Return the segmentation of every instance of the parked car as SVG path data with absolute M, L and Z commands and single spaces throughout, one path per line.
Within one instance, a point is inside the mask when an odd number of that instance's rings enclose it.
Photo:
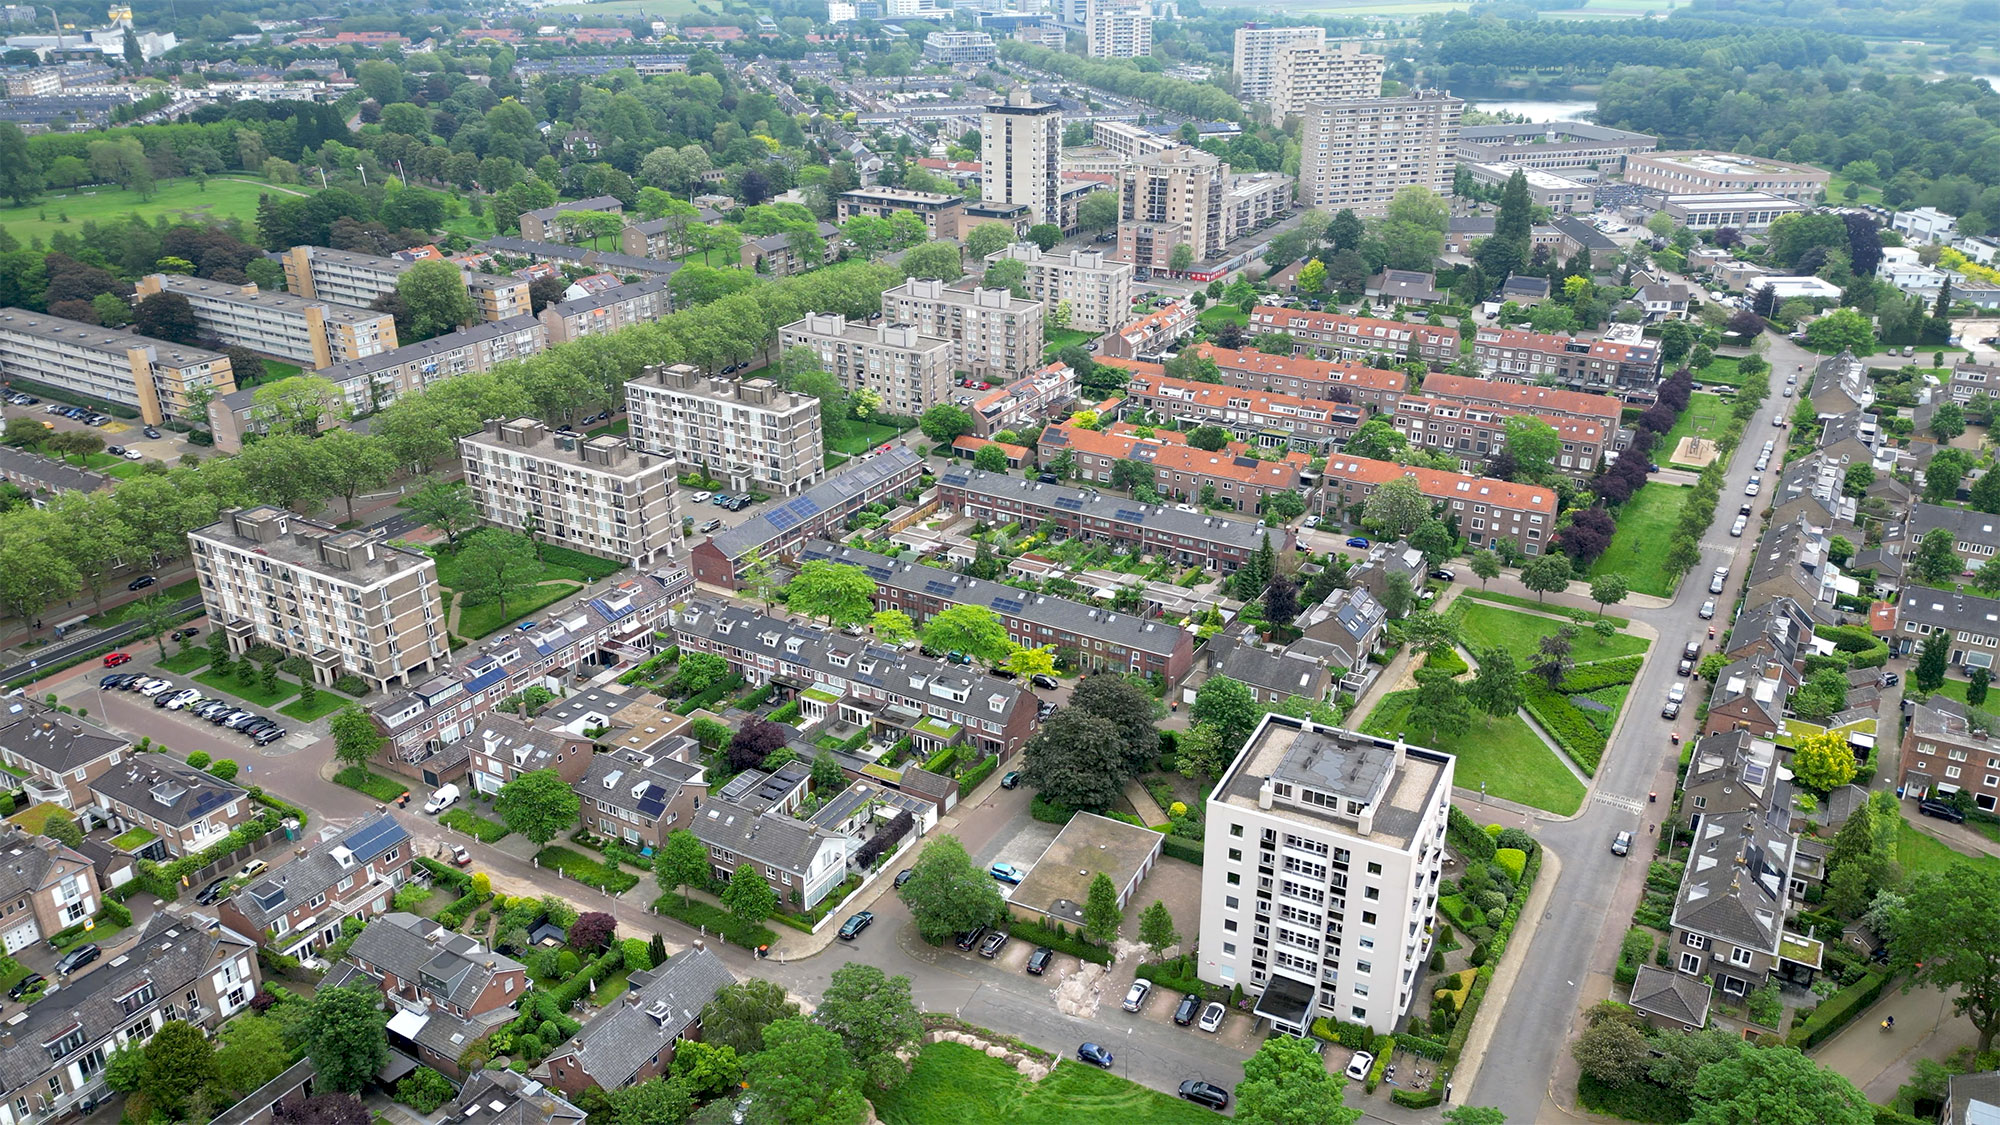
M 135 449 L 127 449 L 123 451 L 122 456 L 129 461 L 136 461 L 143 460 L 145 456 L 143 453 Z
M 1746 529 L 1748 520 L 1747 517 L 1738 515 L 1734 520 L 1729 533 L 1733 537 L 1741 537 Z
M 1674 683 L 1669 687 L 1668 697 L 1669 701 L 1676 703 L 1684 702 L 1686 695 L 1686 684 Z
M 1061 684 L 1054 677 L 1047 674 L 1037 673 L 1030 677 L 1031 685 L 1047 690 L 1058 690 Z
M 156 427 L 151 425 L 147 425 L 142 428 L 143 435 L 149 439 L 159 439 L 163 436 L 161 431 Z
M 1919 810 L 1923 815 L 1945 820 L 1954 823 L 1963 823 L 1966 818 L 1964 813 L 1948 802 L 1933 798 L 1926 798 L 1919 803 Z
M 1001 781 L 1001 788 L 1009 790 L 1016 788 L 1020 782 L 1020 771 L 1013 770 L 1004 775 Z
M 1152 988 L 1151 982 L 1144 979 L 1134 980 L 1123 1001 L 1123 1009 L 1128 1012 L 1137 1012 L 1141 1011 L 1150 995 Z
M 1344 544 L 1349 547 L 1365 549 L 1370 546 L 1369 540 L 1363 537 L 1349 537 Z
M 1345 1075 L 1350 1081 L 1365 1081 L 1374 1062 L 1374 1057 L 1371 1053 L 1363 1051 L 1356 1051 L 1346 1068 Z
M 1203 1010 L 1198 1022 L 1199 1028 L 1203 1031 L 1213 1033 L 1217 1032 L 1222 1024 L 1226 1015 L 1226 1006 L 1219 1002 L 1211 1002 Z
M 200 701 L 202 697 L 199 691 L 194 689 L 186 689 L 170 696 L 165 696 L 155 702 L 159 705 L 164 706 L 167 710 L 178 711 Z
M 173 684 L 170 680 L 161 679 L 154 681 L 147 686 L 141 689 L 140 694 L 148 699 L 157 697 L 173 688 Z
M 289 733 L 287 729 L 280 726 L 271 726 L 260 731 L 253 735 L 253 742 L 257 745 L 261 746 L 285 737 Z
M 1226 1110 L 1230 1103 L 1230 1095 L 1224 1088 L 1201 1080 L 1190 1079 L 1180 1082 L 1177 1095 L 1182 1098 L 1205 1106 L 1219 1112 Z
M 698 504 L 706 502 L 710 500 L 713 494 L 708 491 L 700 491 L 695 493 L 689 498 L 692 503 Z
M 122 651 L 115 651 L 104 655 L 102 663 L 104 667 L 116 667 L 130 662 L 132 658 L 130 654 Z
M 836 935 L 843 940 L 853 940 L 873 922 L 873 912 L 863 910 L 853 915 L 844 922 Z
M 1670 700 L 1663 705 L 1660 716 L 1664 719 L 1676 719 L 1680 713 L 1681 705 L 1679 702 Z
M 1628 855 L 1631 847 L 1633 837 L 1631 831 L 1619 831 L 1614 838 L 1611 847 L 1612 854 L 1622 857 Z
M 234 878 L 241 879 L 247 879 L 255 876 L 266 870 L 269 866 L 266 861 L 259 859 L 252 859 L 241 868 Z
M 723 526 L 723 521 L 719 519 L 709 519 L 700 527 L 700 531 L 705 534 L 710 534 L 719 529 Z
M 1755 496 L 1759 494 L 1761 490 L 1761 476 L 1753 475 L 1746 484 L 1745 489 L 1745 495 L 1751 496 Z
M 1025 877 L 1027 873 L 1025 869 L 1009 863 L 995 863 L 990 867 L 989 874 L 994 878 L 1011 885 L 1018 885 Z
M 986 927 L 979 926 L 960 935 L 956 942 L 956 947 L 963 952 L 970 952 L 976 948 L 986 932 Z
M 458 801 L 462 795 L 459 787 L 454 784 L 446 784 L 435 791 L 433 795 L 426 803 L 423 811 L 428 814 L 438 814 Z
M 219 900 L 231 881 L 227 876 L 214 880 L 200 891 L 196 899 L 198 905 L 212 905 Z
M 157 578 L 152 575 L 143 575 L 128 583 L 128 591 L 135 591 L 149 587 L 157 583 Z
M 1880 681 L 1881 686 L 1886 687 L 1897 685 L 1900 681 L 1900 677 L 1897 673 L 1885 671 L 1882 675 Z
M 1186 1026 L 1194 1022 L 1198 1015 L 1200 1007 L 1200 998 L 1192 993 L 1185 995 L 1176 1007 L 1173 1018 L 1177 1025 Z
M 985 938 L 978 951 L 981 957 L 987 959 L 993 959 L 1007 943 L 1010 935 L 1004 930 L 996 929 Z
M 175 631 L 170 635 L 169 640 L 177 642 L 185 638 L 191 639 L 199 634 L 198 628 L 192 627 L 187 627 Z
M 901 889 L 910 879 L 913 875 L 913 869 L 906 868 L 899 871 L 894 880 L 893 885 L 895 889 Z
M 1714 571 L 1708 592 L 1721 595 L 1726 587 L 1729 571 L 1727 566 L 1719 566 Z
M 1713 619 L 1716 611 L 1714 599 L 1704 600 L 1699 612 L 1699 616 L 1703 619 Z
M 1440 567 L 1432 570 L 1429 576 L 1433 579 L 1446 582 L 1450 582 L 1455 580 L 1455 572 L 1448 568 L 1444 568 Z
M 54 967 L 56 973 L 60 976 L 67 976 L 99 958 L 102 952 L 100 946 L 95 943 L 85 943 L 74 948 L 57 962 Z
M 1684 658 L 1679 661 L 1677 670 L 1677 674 L 1684 677 L 1691 676 L 1696 667 L 1696 663 L 1693 659 Z
M 109 445 L 104 448 L 103 452 L 109 455 L 122 457 L 125 452 L 124 447 L 117 445 Z
M 1113 1067 L 1114 1057 L 1110 1051 L 1096 1044 L 1087 1042 L 1079 1046 L 1076 1053 L 1077 1060 L 1109 1070 Z
M 1053 960 L 1054 952 L 1050 947 L 1042 946 L 1032 952 L 1026 964 L 1026 972 L 1031 975 L 1043 975 Z

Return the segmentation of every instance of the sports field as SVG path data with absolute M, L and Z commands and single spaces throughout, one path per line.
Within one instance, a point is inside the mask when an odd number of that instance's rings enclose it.
M 21 207 L 0 208 L 0 223 L 24 245 L 37 235 L 46 243 L 58 230 L 76 231 L 85 220 L 100 222 L 136 212 L 149 221 L 163 213 L 171 219 L 236 218 L 254 224 L 259 195 L 274 191 L 309 195 L 302 187 L 278 186 L 247 176 L 240 179 L 212 177 L 204 187 L 191 179 L 166 180 L 157 185 L 149 202 L 136 192 L 112 186 L 86 187 L 44 194 L 37 202 Z

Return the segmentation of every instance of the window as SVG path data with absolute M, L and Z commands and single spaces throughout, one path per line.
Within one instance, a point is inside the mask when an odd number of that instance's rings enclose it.
M 1241 879 L 1240 873 L 1232 872 L 1226 874 L 1226 881 L 1228 885 L 1240 885 Z
M 1229 827 L 1229 834 L 1233 837 L 1242 837 L 1244 828 L 1243 824 L 1231 824 Z
M 1238 909 L 1240 904 L 1237 896 L 1231 895 L 1225 897 L 1225 908 L 1233 910 Z
M 1736 965 L 1746 966 L 1752 963 L 1754 955 L 1750 949 L 1740 947 L 1731 949 L 1730 962 Z
M 1228 941 L 1223 944 L 1223 953 L 1227 956 L 1234 956 L 1236 953 L 1236 944 Z
M 1708 939 L 1702 935 L 1688 932 L 1684 937 L 1684 944 L 1693 949 L 1702 950 L 1707 949 Z
M 1362 924 L 1373 925 L 1377 923 L 1377 916 L 1374 912 L 1364 911 L 1361 917 Z
M 1699 974 L 1703 960 L 1698 954 L 1683 952 L 1680 957 L 1679 968 L 1681 972 L 1691 974 Z
M 1371 875 L 1378 875 L 1382 874 L 1382 865 L 1377 862 L 1371 862 L 1367 864 L 1367 873 Z
M 1230 848 L 1227 854 L 1228 860 L 1232 862 L 1240 862 L 1242 858 L 1242 853 L 1240 849 Z

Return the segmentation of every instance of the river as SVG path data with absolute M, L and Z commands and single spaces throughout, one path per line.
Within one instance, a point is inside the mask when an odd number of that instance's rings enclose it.
M 1469 98 L 1470 108 L 1489 113 L 1503 112 L 1520 115 L 1535 123 L 1570 120 L 1583 120 L 1596 109 L 1596 102 L 1585 100 L 1537 100 Z

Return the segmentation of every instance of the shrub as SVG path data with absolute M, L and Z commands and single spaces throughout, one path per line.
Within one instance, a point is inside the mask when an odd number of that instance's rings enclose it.
M 129 909 L 121 903 L 108 901 L 101 906 L 98 917 L 108 924 L 124 927 L 130 927 L 133 923 L 133 917 Z
M 1163 840 L 1162 849 L 1164 855 L 1200 866 L 1204 861 L 1204 850 L 1201 845 L 1169 835 Z
M 1577 1091 L 1579 1104 L 1594 1112 L 1653 1125 L 1677 1125 L 1692 1117 L 1692 1107 L 1687 1097 L 1681 1093 L 1645 1080 L 1631 1082 L 1623 1086 L 1611 1086 L 1585 1074 L 1579 1076 Z
M 1391 1100 L 1397 1105 L 1413 1109 L 1423 1109 L 1435 1106 L 1442 1102 L 1443 1096 L 1442 1090 L 1435 1086 L 1419 1091 L 1406 1090 L 1400 1087 L 1391 1092 Z
M 240 767 L 236 761 L 228 759 L 221 759 L 213 762 L 208 770 L 211 775 L 222 780 L 232 780 L 238 773 Z
M 1393 1057 L 1395 1042 L 1394 1036 L 1387 1036 L 1382 1041 L 1382 1047 L 1369 1071 L 1365 1086 L 1366 1092 L 1372 1094 L 1380 1083 L 1383 1074 Z
M 1051 928 L 1039 922 L 1010 918 L 1005 923 L 1010 936 L 1078 957 L 1082 960 L 1108 966 L 1114 957 L 1110 948 L 1090 941 L 1080 933 L 1072 933 L 1063 928 Z
M 728 911 L 701 901 L 684 902 L 679 894 L 668 892 L 654 902 L 654 912 L 675 918 L 691 926 L 702 927 L 732 943 L 747 948 L 771 944 L 777 940 L 776 934 L 765 926 L 746 926 Z
M 1525 676 L 1520 680 L 1526 707 L 1529 713 L 1586 775 L 1594 775 L 1606 746 L 1606 737 L 1566 696 L 1551 690 L 1538 677 Z
M 648 942 L 638 938 L 627 938 L 619 943 L 625 967 L 632 970 L 650 970 L 654 967 Z
M 999 760 L 998 755 L 989 755 L 961 775 L 959 781 L 959 790 L 961 798 L 968 795 L 998 768 Z
M 397 1099 L 412 1107 L 420 1114 L 429 1115 L 454 1095 L 455 1091 L 450 1081 L 438 1072 L 428 1067 L 420 1067 L 399 1083 L 397 1089 Z
M 1801 1049 L 1808 1049 L 1819 1044 L 1839 1030 L 1879 998 L 1892 978 L 1886 968 L 1866 971 L 1860 980 L 1836 993 L 1818 1006 L 1809 1018 L 1794 1024 L 1786 1042 Z
M 1633 655 L 1576 666 L 1561 683 L 1561 691 L 1571 694 L 1581 694 L 1609 687 L 1629 684 L 1634 682 L 1644 659 L 1642 655 Z
M 794 725 L 800 717 L 801 709 L 798 700 L 792 700 L 772 711 L 769 717 L 771 721 L 787 725 Z
M 211 755 L 201 751 L 196 751 L 188 755 L 186 760 L 188 765 L 196 769 L 206 769 L 211 761 Z
M 1469 861 L 1487 861 L 1494 856 L 1496 849 L 1494 842 L 1469 815 L 1465 813 L 1455 804 L 1448 808 L 1448 838 L 1454 849 Z
M 1527 858 L 1524 851 L 1511 847 L 1501 847 L 1496 850 L 1493 862 L 1503 870 L 1511 881 L 1518 884 L 1524 870 Z

